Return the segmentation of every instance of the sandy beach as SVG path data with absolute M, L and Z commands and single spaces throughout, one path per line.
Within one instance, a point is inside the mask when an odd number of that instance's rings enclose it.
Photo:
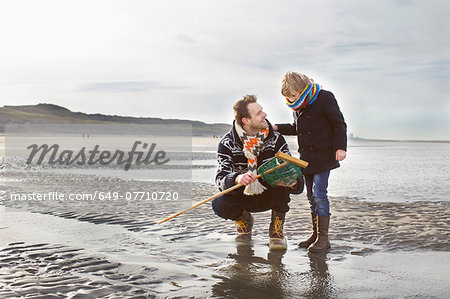
M 284 252 L 270 252 L 268 246 L 269 211 L 255 214 L 255 227 L 251 244 L 239 244 L 234 241 L 234 223 L 215 217 L 209 203 L 161 225 L 156 222 L 216 193 L 214 184 L 192 181 L 176 181 L 176 189 L 189 195 L 189 200 L 174 201 L 136 200 L 47 201 L 39 200 L 9 200 L 13 192 L 47 192 L 52 189 L 64 192 L 105 190 L 123 192 L 131 190 L 166 191 L 174 189 L 174 182 L 127 179 L 66 172 L 20 171 L 9 171 L 2 183 L 3 204 L 0 208 L 0 298 L 272 298 L 400 298 L 409 297 L 446 298 L 450 292 L 449 246 L 450 206 L 449 201 L 371 202 L 352 197 L 330 195 L 332 214 L 330 232 L 332 249 L 326 254 L 310 254 L 296 246 L 309 232 L 310 218 L 306 194 L 292 196 L 291 209 L 287 216 L 285 230 L 288 240 L 288 250 Z M 213 140 L 208 144 L 196 147 L 206 161 L 213 155 L 211 147 L 218 140 Z
M 67 1 L 48 0 L 42 1 L 2 1 L 0 22 L 0 299 L 186 299 L 336 299 L 450 299 L 450 1 L 336 1 Z M 256 198 L 242 197 L 244 212 L 224 190 L 240 192 L 234 183 L 249 184 L 253 177 L 248 171 L 256 172 L 263 184 L 275 186 Z M 236 242 L 237 231 L 246 233 L 245 221 L 254 217 L 250 242 Z M 300 190 L 293 182 L 306 173 L 311 204 L 306 193 L 287 195 Z M 308 163 L 298 167 L 279 165 L 296 161 L 288 157 L 278 158 L 280 151 Z M 286 236 L 287 250 L 277 251 L 268 249 L 271 234 L 271 247 L 285 248 L 284 242 L 276 238 Z M 313 240 L 312 252 L 327 248 L 325 253 L 309 253 L 304 246 Z M 257 183 L 248 187 L 249 194 L 263 192 Z M 158 225 L 167 218 L 191 208 L 191 210 Z M 311 219 L 311 209 L 322 217 Z M 314 221 L 318 238 L 312 239 Z M 269 211 L 246 213 L 271 207 Z

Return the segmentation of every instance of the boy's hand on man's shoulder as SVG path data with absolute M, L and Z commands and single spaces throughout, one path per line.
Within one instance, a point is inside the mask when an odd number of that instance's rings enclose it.
M 338 149 L 336 152 L 336 159 L 337 161 L 341 161 L 345 159 L 346 157 L 346 151 L 341 149 Z

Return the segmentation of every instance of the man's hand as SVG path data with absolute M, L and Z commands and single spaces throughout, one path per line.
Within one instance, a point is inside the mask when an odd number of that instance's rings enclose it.
M 244 186 L 246 186 L 256 181 L 256 176 L 251 172 L 247 172 L 247 173 L 239 175 L 236 177 L 235 182 L 237 184 L 241 184 Z
M 346 151 L 341 149 L 338 149 L 336 152 L 336 159 L 337 161 L 341 161 L 345 159 L 346 157 Z
M 278 131 L 278 126 L 276 125 L 272 125 L 273 129 L 276 131 Z

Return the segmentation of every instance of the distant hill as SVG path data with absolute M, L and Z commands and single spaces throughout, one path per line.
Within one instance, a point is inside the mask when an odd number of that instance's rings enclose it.
M 119 116 L 115 115 L 92 114 L 88 114 L 80 112 L 73 112 L 66 108 L 51 104 L 42 103 L 35 105 L 13 106 L 5 106 L 0 108 L 0 131 L 4 133 L 4 124 L 12 123 L 19 124 L 56 124 L 61 123 L 94 124 L 181 124 L 192 125 L 193 136 L 202 136 L 223 135 L 230 130 L 231 125 L 218 123 L 213 124 L 209 124 L 199 121 L 171 119 Z

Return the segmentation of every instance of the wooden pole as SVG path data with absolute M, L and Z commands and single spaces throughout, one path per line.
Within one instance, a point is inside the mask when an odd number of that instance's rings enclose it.
M 302 160 L 291 156 L 287 154 L 282 152 L 278 152 L 275 156 L 276 157 L 301 167 L 301 168 L 305 168 L 308 166 L 308 162 Z
M 161 224 L 184 213 L 189 211 L 197 207 L 214 199 L 229 192 L 234 190 L 243 186 L 242 184 L 238 184 L 225 190 L 217 194 L 198 203 L 187 209 L 172 215 L 158 222 L 157 224 Z M 264 174 L 268 174 L 284 166 L 290 162 L 285 162 L 271 169 L 267 170 Z M 260 174 L 256 176 L 256 179 L 260 178 L 262 175 Z

